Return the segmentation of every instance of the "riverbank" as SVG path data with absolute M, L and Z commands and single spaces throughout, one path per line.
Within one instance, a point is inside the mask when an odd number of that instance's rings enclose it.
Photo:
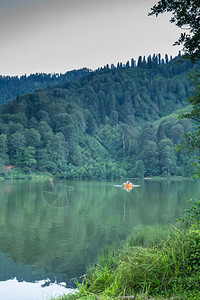
M 0 181 L 3 180 L 10 180 L 17 179 L 15 180 L 26 179 L 48 179 L 54 177 L 55 177 L 59 179 L 63 179 L 65 177 L 61 176 L 54 176 L 49 172 L 41 173 L 43 172 L 30 172 L 28 173 L 21 169 L 14 168 L 7 171 L 5 169 L 3 173 L 1 170 L 0 177 Z M 161 176 L 160 176 L 154 176 L 150 177 L 144 177 L 143 179 L 135 177 L 131 178 L 121 179 L 122 182 L 124 182 L 124 180 L 133 180 L 131 181 L 138 180 L 145 180 L 143 181 L 151 180 L 149 181 L 156 180 L 164 180 L 162 181 L 171 180 L 195 180 L 195 178 L 193 177 L 172 176 L 165 177 Z M 73 177 L 69 179 L 78 180 L 80 179 L 77 177 Z M 88 180 L 90 181 L 97 180 L 101 180 L 97 178 L 95 178 Z M 105 181 L 107 180 L 109 179 L 105 179 Z
M 182 222 L 178 222 L 176 227 L 172 226 L 158 226 L 154 227 L 148 226 L 140 229 L 134 230 L 125 243 L 116 249 L 104 249 L 95 264 L 89 267 L 86 275 L 82 283 L 77 283 L 79 294 L 63 296 L 57 299 L 63 300 L 86 299 L 153 299 L 176 299 L 195 300 L 200 299 L 200 293 L 199 289 L 200 281 L 200 214 L 200 201 L 196 201 L 188 211 L 186 215 L 182 218 Z
M 0 181 L 5 180 L 15 180 L 30 179 L 34 179 L 38 180 L 43 179 L 51 179 L 53 177 L 51 173 L 47 172 L 45 173 L 35 172 L 27 173 L 17 169 L 12 169 L 14 170 L 7 171 L 1 174 L 0 179 Z

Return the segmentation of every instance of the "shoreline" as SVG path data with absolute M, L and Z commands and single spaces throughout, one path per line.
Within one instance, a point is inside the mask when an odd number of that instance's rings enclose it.
M 75 180 L 85 180 L 89 181 L 100 180 L 108 181 L 113 180 L 140 180 L 148 181 L 159 180 L 195 180 L 198 178 L 190 177 L 174 176 L 170 176 L 162 177 L 164 176 L 146 177 L 142 178 L 134 177 L 124 178 L 126 179 L 120 178 L 116 179 L 110 178 L 90 178 L 92 179 L 82 178 L 82 179 L 75 177 L 69 178 L 65 178 L 61 176 L 53 176 L 53 174 L 49 173 L 35 173 L 33 172 L 29 174 L 23 173 L 22 171 L 14 170 L 7 173 L 5 174 L 8 176 L 0 176 L 0 181 L 13 180 L 27 180 L 25 179 L 31 180 L 52 179 L 53 177 L 58 179 Z

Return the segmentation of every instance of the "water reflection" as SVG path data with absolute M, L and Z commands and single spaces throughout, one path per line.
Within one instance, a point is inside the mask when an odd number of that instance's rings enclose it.
M 76 184 L 77 183 L 73 182 L 69 185 L 66 184 L 66 182 L 54 181 L 54 183 L 53 180 L 48 181 L 48 180 L 44 182 L 43 187 L 42 193 L 43 199 L 44 200 L 50 205 L 54 206 L 55 207 L 65 207 L 75 199 L 77 194 Z
M 0 252 L 1 280 L 17 277 L 29 281 L 40 280 L 48 277 L 54 280 L 55 276 L 59 281 L 67 281 L 71 278 L 80 276 L 84 273 L 86 264 L 93 261 L 100 249 L 105 245 L 116 243 L 126 238 L 134 226 L 159 223 L 163 224 L 175 221 L 183 211 L 189 198 L 199 196 L 200 190 L 199 182 L 185 181 L 139 181 L 134 183 L 141 185 L 127 194 L 122 188 L 115 187 L 113 182 L 81 182 L 60 180 L 55 182 L 45 181 L 10 181 L 0 182 Z
M 44 280 L 34 283 L 18 281 L 17 282 L 16 278 L 9 280 L 0 282 L 0 299 L 9 300 L 17 299 L 24 300 L 45 300 L 52 299 L 52 297 L 56 297 L 65 295 L 70 293 L 74 293 L 76 291 L 71 289 L 67 289 L 61 285 L 56 283 L 48 283 L 50 282 Z

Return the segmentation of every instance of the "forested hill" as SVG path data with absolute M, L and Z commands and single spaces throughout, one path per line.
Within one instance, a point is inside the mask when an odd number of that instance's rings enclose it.
M 19 96 L 14 100 L 0 106 L 0 161 L 1 165 L 11 164 L 27 172 L 37 171 L 48 172 L 65 177 L 93 178 L 138 177 L 157 175 L 191 175 L 194 169 L 189 164 L 196 159 L 192 154 L 176 153 L 174 149 L 174 144 L 180 141 L 184 131 L 192 130 L 192 125 L 189 120 L 177 120 L 177 112 L 189 104 L 184 99 L 189 96 L 192 85 L 188 74 L 194 71 L 194 66 L 187 62 L 177 63 L 177 58 L 163 64 L 155 57 L 146 61 L 139 60 L 137 67 L 131 67 L 127 63 L 125 67 L 119 64 L 117 68 L 111 68 L 107 67 L 80 78 L 75 82 L 69 82 L 49 89 L 37 91 L 23 96 Z
M 42 73 L 32 74 L 28 76 L 25 75 L 20 77 L 16 76 L 13 77 L 9 76 L 0 76 L 0 103 L 4 103 L 10 100 L 14 99 L 19 95 L 23 95 L 29 92 L 32 92 L 38 89 L 42 89 L 47 87 L 51 87 L 59 83 L 76 80 L 82 76 L 88 74 L 91 70 L 86 68 L 81 69 L 69 71 L 64 74 L 48 74 Z

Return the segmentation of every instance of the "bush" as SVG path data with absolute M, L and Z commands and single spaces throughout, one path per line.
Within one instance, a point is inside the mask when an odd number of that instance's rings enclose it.
M 187 225 L 189 224 L 190 225 L 193 223 L 200 223 L 200 201 L 195 201 L 197 200 L 190 199 L 188 202 L 192 204 L 192 206 L 185 210 L 184 216 L 178 220 L 181 221 Z

